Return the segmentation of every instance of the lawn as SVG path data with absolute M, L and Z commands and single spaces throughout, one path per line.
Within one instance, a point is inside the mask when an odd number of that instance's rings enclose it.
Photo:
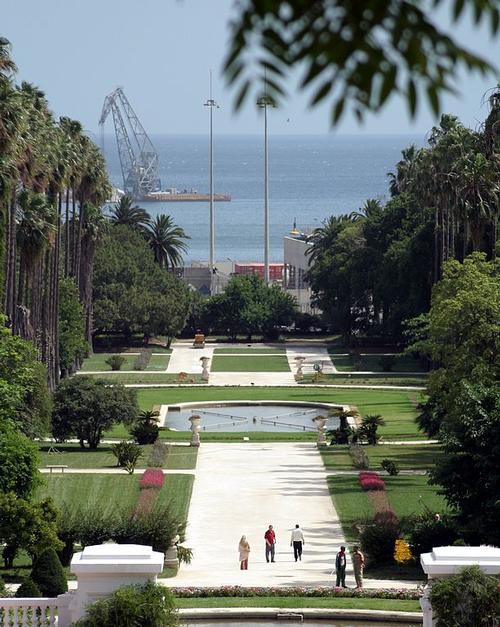
M 381 470 L 380 464 L 382 460 L 387 458 L 396 462 L 401 469 L 426 470 L 433 467 L 438 459 L 443 453 L 438 445 L 423 444 L 419 445 L 386 445 L 380 444 L 376 446 L 364 446 L 363 448 L 369 459 L 371 470 Z M 329 470 L 333 470 L 354 469 L 347 445 L 343 446 L 327 446 L 321 448 L 321 453 L 325 467 Z
M 92 374 L 88 376 L 104 379 L 110 382 L 125 384 L 150 385 L 167 384 L 194 384 L 207 383 L 201 379 L 201 374 L 188 374 L 186 378 L 179 379 L 179 375 L 174 373 L 154 372 L 147 372 L 139 371 L 132 373 L 125 373 L 118 371 L 112 371 L 101 374 Z M 83 371 L 79 371 L 83 374 L 87 374 Z
M 363 354 L 358 358 L 354 359 L 348 355 L 344 354 L 337 349 L 330 349 L 329 354 L 336 368 L 341 372 L 348 372 L 356 370 L 362 371 L 383 372 L 382 366 L 380 362 L 382 354 Z M 395 372 L 425 372 L 418 360 L 414 359 L 410 355 L 400 354 L 395 356 L 395 362 L 391 369 Z M 356 360 L 360 362 L 359 366 L 355 364 Z
M 413 392 L 389 390 L 342 389 L 286 387 L 228 387 L 142 389 L 138 389 L 138 399 L 141 409 L 151 409 L 153 405 L 172 404 L 183 402 L 236 400 L 280 400 L 329 402 L 339 404 L 350 404 L 356 406 L 362 415 L 371 414 L 381 414 L 387 422 L 386 426 L 380 428 L 380 434 L 387 439 L 400 439 L 423 438 L 423 434 L 419 432 L 414 421 L 417 412 L 415 406 L 417 393 Z M 113 433 L 108 435 L 120 437 Z
M 420 610 L 419 602 L 415 600 L 353 598 L 290 597 L 203 597 L 199 598 L 175 598 L 176 607 L 183 608 L 241 607 L 265 607 L 293 609 L 300 608 L 363 609 L 412 612 Z
M 269 354 L 273 355 L 280 354 L 285 354 L 286 352 L 284 348 L 262 348 L 257 346 L 252 348 L 245 347 L 239 348 L 214 348 L 214 355 L 222 355 L 241 354 L 248 355 Z
M 392 507 L 399 518 L 422 512 L 426 507 L 432 511 L 441 512 L 446 511 L 446 505 L 442 497 L 437 494 L 437 487 L 428 485 L 428 478 L 424 476 L 400 476 L 394 477 L 383 477 L 386 484 L 386 490 Z M 372 517 L 375 512 L 371 501 L 366 492 L 362 492 L 357 475 L 345 475 L 341 476 L 331 475 L 327 478 L 328 487 L 335 507 L 339 516 L 345 536 L 348 541 L 353 542 L 359 538 L 355 525 L 367 517 Z
M 362 375 L 356 374 L 322 374 L 319 381 L 315 380 L 315 375 L 307 373 L 299 383 L 303 384 L 320 383 L 326 385 L 359 385 L 376 386 L 383 385 L 404 386 L 425 387 L 427 380 L 427 374 L 415 375 L 391 375 L 391 373 L 378 373 Z
M 290 370 L 287 359 L 285 355 L 269 356 L 255 356 L 219 355 L 215 355 L 212 360 L 211 369 L 212 372 L 289 372 Z
M 164 355 L 152 355 L 146 369 L 148 371 L 157 371 L 166 370 L 170 359 L 169 353 Z
M 73 468 L 109 468 L 116 467 L 116 458 L 113 454 L 109 445 L 101 444 L 97 450 L 83 449 L 76 443 L 56 444 L 57 453 L 48 453 L 49 444 L 40 445 L 40 467 L 55 464 L 63 464 Z M 196 467 L 197 453 L 197 448 L 184 446 L 171 446 L 167 456 L 165 469 L 191 469 Z M 153 445 L 143 445 L 142 450 L 142 455 L 137 465 L 140 469 L 147 466 L 148 459 Z M 123 433 L 124 437 L 128 437 L 128 433 Z
M 65 503 L 69 507 L 89 506 L 93 508 L 97 507 L 105 514 L 111 515 L 118 509 L 134 508 L 139 494 L 139 481 L 142 474 L 126 475 L 92 474 L 85 475 L 65 474 L 67 475 L 44 475 L 44 485 L 37 490 L 37 498 L 50 496 L 59 508 Z M 174 513 L 184 521 L 186 520 L 195 475 L 177 475 L 165 475 L 165 480 L 157 501 L 158 505 L 171 504 Z
M 85 359 L 81 370 L 82 372 L 91 371 L 111 371 L 111 367 L 105 363 L 108 358 L 119 353 L 96 353 Z M 134 370 L 134 365 L 138 355 L 134 355 L 120 354 L 125 360 L 121 368 L 123 370 Z

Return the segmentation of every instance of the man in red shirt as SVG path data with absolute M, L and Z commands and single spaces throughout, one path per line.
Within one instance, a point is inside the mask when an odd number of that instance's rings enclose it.
M 266 562 L 275 562 L 275 552 L 276 536 L 272 525 L 270 525 L 264 536 L 265 540 L 265 548 Z

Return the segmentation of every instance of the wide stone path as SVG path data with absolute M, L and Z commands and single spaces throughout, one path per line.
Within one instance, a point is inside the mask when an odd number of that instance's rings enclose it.
M 171 580 L 163 580 L 164 584 L 177 586 L 246 585 L 325 585 L 333 583 L 331 573 L 335 555 L 344 540 L 340 524 L 329 494 L 321 458 L 313 443 L 253 443 L 231 444 L 202 443 L 199 453 L 189 516 L 186 545 L 193 549 L 194 558 L 191 564 L 182 566 L 178 576 Z M 302 562 L 295 563 L 290 545 L 290 533 L 296 522 L 301 524 L 306 540 Z M 263 535 L 269 524 L 274 524 L 277 536 L 276 563 L 265 563 Z M 251 546 L 249 571 L 239 571 L 237 547 L 242 533 L 246 535 Z M 353 585 L 352 577 L 349 573 L 349 583 Z

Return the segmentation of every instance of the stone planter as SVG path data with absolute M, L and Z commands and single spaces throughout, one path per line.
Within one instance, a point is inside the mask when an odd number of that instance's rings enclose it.
M 188 419 L 191 423 L 191 427 L 190 429 L 192 433 L 190 444 L 190 446 L 199 447 L 200 445 L 200 438 L 199 434 L 201 417 L 197 415 L 193 415 Z
M 302 371 L 303 364 L 306 358 L 301 356 L 298 356 L 294 358 L 297 365 L 296 377 L 298 381 L 303 379 L 303 369 Z
M 202 357 L 201 356 L 200 361 L 202 365 L 202 378 L 205 382 L 209 380 L 209 375 L 208 366 L 210 359 L 211 358 L 206 357 Z
M 326 444 L 326 438 L 325 433 L 326 425 L 328 418 L 322 416 L 318 416 L 313 419 L 318 432 L 317 445 L 321 445 Z

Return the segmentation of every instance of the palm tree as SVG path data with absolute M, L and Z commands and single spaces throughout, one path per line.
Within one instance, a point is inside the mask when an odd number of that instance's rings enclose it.
M 373 217 L 377 213 L 378 213 L 382 210 L 382 206 L 379 200 L 373 199 L 368 199 L 362 207 L 358 211 L 354 211 L 349 214 L 349 219 L 355 222 L 361 219 Z
M 147 226 L 146 236 L 155 256 L 155 261 L 162 267 L 167 269 L 176 267 L 182 262 L 182 253 L 186 252 L 188 248 L 187 244 L 182 240 L 190 239 L 182 228 L 174 224 L 171 216 L 165 215 L 159 215 Z
M 9 40 L 4 37 L 0 37 L 0 77 L 4 78 L 8 78 L 17 71 L 16 65 L 15 64 L 11 57 L 10 51 L 11 45 Z
M 144 229 L 151 223 L 151 218 L 147 211 L 137 205 L 133 205 L 133 199 L 130 195 L 125 195 L 120 198 L 120 200 L 111 211 L 111 223 L 118 225 L 126 225 L 134 229 L 142 231 Z

